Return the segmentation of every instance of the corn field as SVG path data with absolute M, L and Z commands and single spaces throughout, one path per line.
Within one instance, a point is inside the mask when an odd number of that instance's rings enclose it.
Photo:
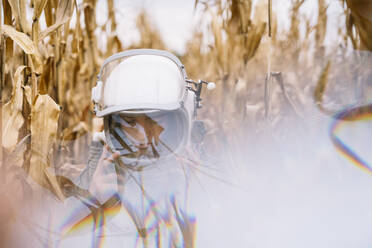
M 349 73 L 333 59 L 335 54 L 346 62 L 351 51 L 372 52 L 372 0 L 340 0 L 336 2 L 345 10 L 341 19 L 345 21 L 337 33 L 337 43 L 326 45 L 329 0 L 317 0 L 317 21 L 314 25 L 300 11 L 306 0 L 292 0 L 288 18 L 289 29 L 279 29 L 277 12 L 271 5 L 273 1 L 231 0 L 195 0 L 195 8 L 199 9 L 207 31 L 196 30 L 187 42 L 185 54 L 177 54 L 184 65 L 190 78 L 203 79 L 215 82 L 217 86 L 213 92 L 203 92 L 203 105 L 199 118 L 204 119 L 209 131 L 206 137 L 208 153 L 219 154 L 226 144 L 233 149 L 264 136 L 271 135 L 280 138 L 288 134 L 282 127 L 295 119 L 305 120 L 310 116 L 311 124 L 305 127 L 305 133 L 315 129 L 317 116 L 314 112 L 332 116 L 353 97 L 344 93 L 353 86 L 337 82 L 340 73 L 345 73 L 351 82 L 357 73 L 371 79 L 372 68 L 356 63 Z M 96 83 L 97 75 L 104 60 L 111 55 L 124 50 L 138 48 L 149 48 L 169 50 L 160 33 L 145 10 L 137 16 L 136 23 L 140 38 L 138 42 L 125 45 L 118 36 L 117 0 L 106 0 L 108 15 L 104 25 L 97 25 L 97 18 L 100 14 L 96 0 L 1 0 L 0 23 L 1 120 L 0 225 L 0 243 L 7 239 L 8 231 L 6 226 L 13 221 L 18 203 L 22 205 L 25 198 L 38 193 L 34 186 L 45 188 L 62 202 L 68 198 L 62 182 L 54 173 L 65 163 L 81 163 L 88 151 L 94 120 L 91 92 Z M 192 241 L 192 222 L 180 226 L 187 247 L 195 247 Z M 359 101 L 365 103 L 371 100 L 372 85 L 370 79 L 361 92 L 357 92 Z M 172 205 L 179 224 L 185 217 Z M 212 44 L 205 45 L 205 38 L 212 40 Z M 370 55 L 368 65 L 372 65 Z

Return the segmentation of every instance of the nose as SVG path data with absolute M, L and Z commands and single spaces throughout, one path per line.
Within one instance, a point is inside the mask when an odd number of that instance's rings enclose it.
M 143 128 L 139 128 L 139 125 L 135 126 L 137 127 L 123 127 L 128 136 L 128 137 L 138 149 L 144 149 L 148 148 L 149 144 L 145 131 Z
M 149 146 L 149 144 L 147 143 L 139 143 L 141 144 L 137 145 L 137 148 L 142 150 L 146 150 Z

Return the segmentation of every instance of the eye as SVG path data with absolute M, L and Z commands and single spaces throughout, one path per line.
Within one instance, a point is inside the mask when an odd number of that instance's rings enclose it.
M 130 117 L 124 116 L 123 118 L 125 122 L 127 122 L 129 125 L 134 126 L 136 123 L 136 119 L 134 117 Z

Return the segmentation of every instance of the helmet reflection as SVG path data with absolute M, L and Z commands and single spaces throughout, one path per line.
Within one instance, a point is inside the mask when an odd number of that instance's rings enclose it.
M 181 145 L 185 131 L 184 132 L 180 113 L 174 111 L 155 114 L 140 114 L 136 115 L 120 114 L 116 114 L 109 117 L 108 122 L 108 135 L 110 147 L 115 151 L 120 153 L 121 157 L 128 160 L 124 163 L 130 165 L 134 162 L 141 162 L 151 160 L 155 160 L 173 153 Z

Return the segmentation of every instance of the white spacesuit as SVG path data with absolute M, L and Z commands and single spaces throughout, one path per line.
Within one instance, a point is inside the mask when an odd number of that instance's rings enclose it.
M 104 118 L 104 132 L 100 134 L 94 134 L 87 166 L 78 177 L 73 179 L 74 187 L 79 189 L 69 195 L 76 195 L 93 212 L 105 211 L 96 209 L 118 205 L 123 205 L 127 208 L 129 203 L 131 209 L 138 209 L 139 219 L 146 219 L 146 204 L 156 202 L 158 209 L 170 199 L 177 201 L 178 206 L 183 207 L 187 204 L 189 168 L 196 165 L 200 152 L 200 143 L 205 130 L 202 122 L 196 120 L 196 112 L 200 106 L 202 86 L 206 85 L 208 89 L 213 89 L 216 85 L 203 81 L 195 82 L 187 78 L 184 67 L 177 57 L 168 52 L 150 49 L 137 49 L 116 54 L 108 58 L 104 63 L 100 71 L 97 84 L 92 90 L 92 97 L 96 116 Z M 84 195 L 79 196 L 81 191 Z

